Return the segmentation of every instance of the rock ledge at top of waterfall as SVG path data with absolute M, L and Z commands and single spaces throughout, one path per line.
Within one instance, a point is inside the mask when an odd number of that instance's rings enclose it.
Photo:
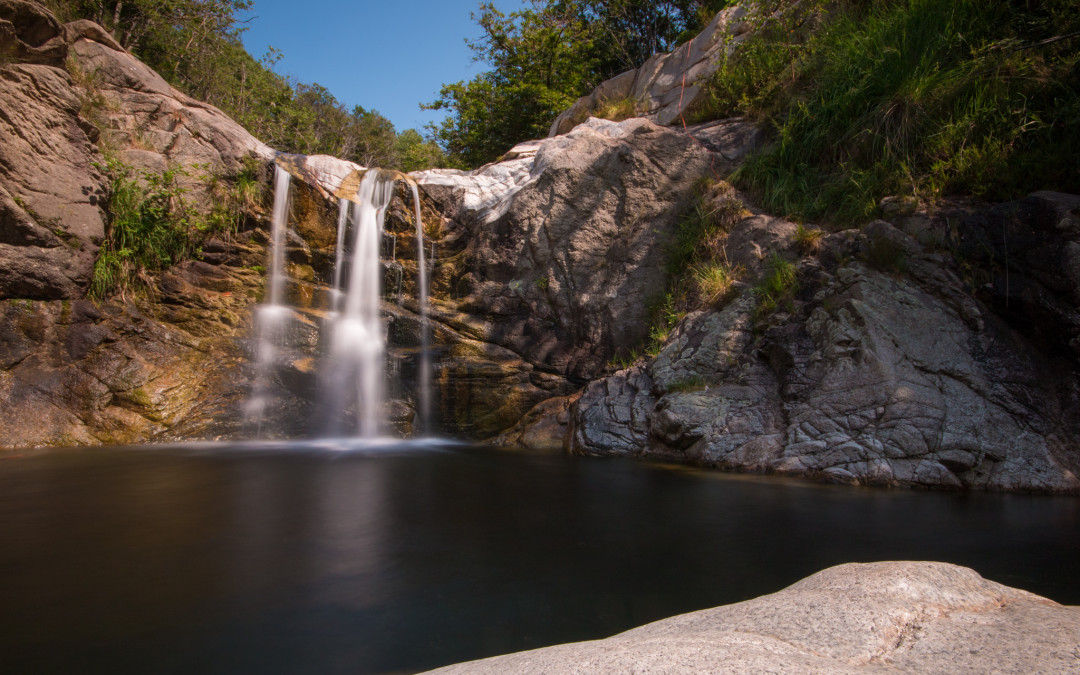
M 505 214 L 519 191 L 537 179 L 548 167 L 551 154 L 566 150 L 581 137 L 589 135 L 618 140 L 637 134 L 657 131 L 662 128 L 643 118 L 632 118 L 619 123 L 591 117 L 566 134 L 517 144 L 498 161 L 470 171 L 451 169 L 434 169 L 406 174 L 420 185 L 448 187 L 460 192 L 455 217 L 489 224 Z M 352 176 L 368 169 L 349 161 L 326 155 L 307 156 L 279 154 L 276 161 L 296 176 L 317 187 L 327 196 L 338 195 L 343 184 Z M 688 127 L 687 133 L 706 148 L 721 154 L 725 160 L 736 161 L 761 143 L 761 134 L 751 122 L 737 118 Z
M 1080 608 L 1063 606 L 1036 595 L 987 580 L 971 569 L 945 563 L 904 561 L 840 565 L 817 573 L 777 593 L 740 603 L 672 617 L 602 640 L 566 644 L 449 666 L 432 672 L 448 675 L 456 673 L 672 673 L 695 672 L 726 673 L 767 672 L 829 673 L 1076 673 L 1080 667 Z

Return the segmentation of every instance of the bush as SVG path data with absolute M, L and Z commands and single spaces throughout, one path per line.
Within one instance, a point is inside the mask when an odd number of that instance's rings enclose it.
M 798 287 L 795 266 L 774 253 L 768 264 L 768 271 L 763 279 L 753 290 L 759 301 L 754 320 L 760 321 L 782 307 L 790 308 L 793 304 L 794 295 Z
M 208 181 L 212 192 L 216 192 L 216 206 L 208 213 L 201 213 L 191 205 L 185 197 L 187 190 L 179 184 L 179 177 L 189 175 L 184 168 L 174 168 L 161 173 L 138 170 L 116 159 L 109 159 L 100 167 L 110 177 L 109 196 L 105 208 L 109 218 L 107 236 L 99 251 L 90 288 L 91 297 L 103 298 L 135 288 L 150 286 L 148 273 L 165 269 L 197 254 L 201 243 L 210 236 L 231 234 L 235 231 L 244 212 L 262 198 L 255 163 L 249 163 L 230 181 L 214 178 Z
M 732 178 L 771 211 L 844 225 L 865 222 L 885 195 L 913 195 L 927 202 L 951 193 L 968 193 L 991 199 L 1011 199 L 1037 189 L 1080 191 L 1080 174 L 1074 170 L 1080 144 L 1080 8 L 1074 0 L 985 2 L 978 0 L 878 0 L 824 4 L 820 2 L 782 3 L 787 9 L 760 21 L 758 31 L 725 62 L 707 85 L 709 103 L 703 116 L 753 115 L 764 121 L 775 138 L 770 149 L 750 159 Z

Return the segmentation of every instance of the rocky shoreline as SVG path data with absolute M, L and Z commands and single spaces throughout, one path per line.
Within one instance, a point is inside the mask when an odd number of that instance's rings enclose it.
M 839 673 L 1069 673 L 1080 672 L 1080 608 L 1063 606 L 1045 598 L 984 579 L 971 569 L 935 562 L 850 563 L 823 570 L 779 592 L 748 601 L 668 618 L 603 640 L 566 644 L 458 664 L 430 671 L 444 675 L 459 673 L 685 673 L 690 672 L 735 673 L 762 672 Z

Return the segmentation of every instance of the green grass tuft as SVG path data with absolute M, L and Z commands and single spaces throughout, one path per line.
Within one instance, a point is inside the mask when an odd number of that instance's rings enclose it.
M 1080 193 L 1080 173 L 1074 169 L 1080 152 L 1080 3 L 1070 0 L 984 2 L 980 0 L 895 0 L 782 2 L 780 11 L 756 22 L 755 34 L 731 55 L 706 85 L 707 103 L 698 109 L 698 119 L 748 114 L 764 122 L 775 138 L 771 148 L 747 161 L 732 179 L 769 210 L 808 220 L 848 225 L 868 221 L 881 197 L 908 194 L 927 202 L 957 192 L 993 199 L 1011 199 L 1041 188 Z

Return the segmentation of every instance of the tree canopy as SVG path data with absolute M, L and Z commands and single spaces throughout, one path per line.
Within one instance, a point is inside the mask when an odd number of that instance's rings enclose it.
M 681 40 L 693 35 L 728 0 L 530 0 L 529 6 L 506 15 L 489 2 L 480 4 L 479 13 L 471 15 L 484 32 L 478 41 L 466 41 L 476 60 L 492 67 L 472 80 L 443 85 L 437 100 L 423 107 L 449 112 L 445 121 L 431 130 L 451 159 L 462 166 L 475 166 L 494 160 L 517 142 L 544 136 L 556 116 L 605 79 L 641 65 L 651 54 L 670 50 Z
M 252 7 L 252 0 L 45 0 L 61 20 L 91 19 L 110 31 L 117 41 L 185 93 L 222 109 L 262 141 L 283 151 L 307 154 L 330 154 L 368 166 L 414 170 L 445 164 L 441 150 L 432 142 L 424 140 L 416 130 L 409 130 L 401 142 L 391 122 L 376 111 L 357 106 L 350 110 L 321 85 L 296 82 L 272 70 L 282 55 L 273 48 L 259 61 L 246 52 L 240 39 L 245 23 L 239 15 Z

